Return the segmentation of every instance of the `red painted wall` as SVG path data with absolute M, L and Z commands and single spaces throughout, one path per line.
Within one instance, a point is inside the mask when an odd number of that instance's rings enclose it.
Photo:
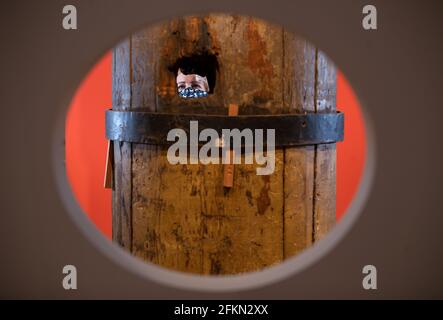
M 72 101 L 67 114 L 65 135 L 66 141 L 66 161 L 67 175 L 73 192 L 81 207 L 101 232 L 111 239 L 111 190 L 103 188 L 103 181 L 106 157 L 107 142 L 105 138 L 104 115 L 105 110 L 111 107 L 112 100 L 111 59 L 111 53 L 107 53 L 93 68 L 85 78 L 78 89 Z M 357 189 L 362 173 L 366 149 L 365 130 L 361 110 L 355 95 L 350 86 L 342 74 L 338 72 L 337 85 L 337 105 L 339 110 L 345 112 L 345 141 L 337 144 L 337 216 L 338 220 L 344 213 Z
M 65 134 L 67 176 L 74 194 L 80 206 L 101 232 L 111 239 L 112 235 L 111 204 L 111 190 L 103 188 L 107 146 L 104 121 L 105 110 L 111 108 L 112 102 L 112 54 L 108 52 L 90 71 L 80 85 L 72 101 L 67 114 Z
M 336 183 L 336 215 L 339 220 L 345 212 L 353 198 L 358 188 L 359 183 L 362 176 L 366 154 L 366 140 L 363 116 L 358 100 L 350 85 L 342 73 L 338 71 L 337 80 L 337 109 L 345 113 L 345 121 L 344 126 L 345 130 L 344 141 L 337 144 Z

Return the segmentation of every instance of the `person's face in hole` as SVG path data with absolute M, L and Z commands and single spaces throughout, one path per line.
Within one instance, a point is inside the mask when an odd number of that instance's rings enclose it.
M 198 89 L 207 92 L 209 91 L 209 87 L 208 82 L 206 77 L 203 77 L 197 74 L 190 74 L 186 75 L 182 73 L 180 69 L 179 68 L 176 80 L 177 86 L 178 91 L 180 92 L 187 88 L 191 88 L 195 90 Z

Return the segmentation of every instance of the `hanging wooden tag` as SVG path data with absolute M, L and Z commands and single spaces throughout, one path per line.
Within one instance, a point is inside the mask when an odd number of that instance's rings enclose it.
M 114 162 L 114 158 L 113 141 L 109 139 L 108 144 L 107 153 L 105 170 L 104 183 L 104 188 L 111 189 L 113 188 L 113 176 Z
M 226 154 L 227 159 L 229 159 L 229 163 L 224 165 L 224 175 L 223 186 L 227 188 L 231 188 L 233 187 L 234 175 L 234 163 L 233 165 L 234 157 L 234 151 L 232 150 L 228 150 L 227 149 Z M 237 116 L 238 114 L 238 105 L 236 104 L 231 104 L 229 105 L 228 114 L 230 116 Z

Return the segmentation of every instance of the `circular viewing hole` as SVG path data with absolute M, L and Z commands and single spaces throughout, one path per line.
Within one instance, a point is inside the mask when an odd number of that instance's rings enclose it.
M 83 211 L 103 235 L 142 261 L 175 271 L 196 275 L 231 276 L 259 272 L 297 256 L 320 241 L 340 223 L 357 192 L 363 173 L 367 149 L 365 125 L 361 108 L 351 86 L 344 76 L 324 53 L 301 37 L 280 26 L 252 17 L 222 14 L 181 17 L 162 22 L 133 34 L 106 53 L 89 72 L 77 90 L 68 110 L 65 129 L 67 177 L 75 197 Z M 115 141 L 109 144 L 105 136 L 105 113 L 108 109 L 154 113 L 197 114 L 229 115 L 231 105 L 237 105 L 238 115 L 343 112 L 345 129 L 344 140 L 336 143 L 289 147 L 275 147 L 275 152 L 253 152 L 252 163 L 245 163 L 248 154 L 240 152 L 240 163 L 232 165 L 202 162 L 201 145 L 194 156 L 188 145 L 183 149 L 178 148 L 168 157 L 171 145 L 158 145 L 127 141 Z M 195 57 L 203 54 L 210 58 L 207 65 L 192 65 L 205 60 L 191 60 L 188 70 L 212 70 L 211 94 L 200 99 L 186 99 L 180 96 L 175 68 L 182 57 Z M 166 130 L 182 129 L 185 134 L 192 134 L 185 128 L 176 128 L 173 122 L 164 122 Z M 223 161 L 219 146 L 209 158 Z M 265 174 L 258 174 L 257 168 L 267 167 Z M 182 131 L 175 131 L 173 137 L 179 139 Z M 264 130 L 264 138 L 270 131 Z

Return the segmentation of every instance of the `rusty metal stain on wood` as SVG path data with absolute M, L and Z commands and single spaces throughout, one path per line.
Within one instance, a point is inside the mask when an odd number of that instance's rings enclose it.
M 257 198 L 257 204 L 258 214 L 263 215 L 267 209 L 271 204 L 271 200 L 269 196 L 270 186 L 270 181 L 269 176 L 262 176 L 262 178 L 264 182 L 264 184 L 261 189 L 258 197 Z

